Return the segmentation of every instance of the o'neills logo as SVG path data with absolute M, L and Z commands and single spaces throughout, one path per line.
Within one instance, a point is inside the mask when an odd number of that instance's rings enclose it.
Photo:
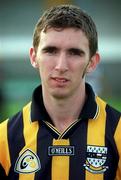
M 49 146 L 48 149 L 48 155 L 51 156 L 73 156 L 74 154 L 74 146 L 68 146 L 62 145 L 64 146 Z

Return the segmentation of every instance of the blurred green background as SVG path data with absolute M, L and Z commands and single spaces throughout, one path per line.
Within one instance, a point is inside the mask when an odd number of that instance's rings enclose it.
M 0 121 L 12 116 L 22 108 L 26 104 L 31 100 L 32 93 L 35 87 L 40 84 L 40 79 L 37 71 L 34 69 L 32 67 L 29 60 L 29 49 L 32 44 L 32 38 L 34 27 L 43 11 L 50 6 L 57 4 L 67 3 L 71 3 L 79 6 L 90 14 L 94 20 L 97 26 L 99 37 L 99 51 L 101 55 L 101 63 L 95 72 L 87 77 L 87 81 L 89 81 L 93 86 L 97 94 L 118 110 L 121 111 L 121 79 L 120 81 L 121 73 L 121 24 L 119 20 L 121 17 L 121 5 L 120 0 L 101 0 L 103 1 L 97 0 L 45 0 L 43 1 L 39 0 L 33 1 L 35 0 L 11 0 L 13 1 L 5 0 L 0 0 Z

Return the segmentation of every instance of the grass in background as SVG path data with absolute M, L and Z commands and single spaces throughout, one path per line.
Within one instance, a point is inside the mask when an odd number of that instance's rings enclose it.
M 121 100 L 119 102 L 120 97 L 119 99 L 118 99 L 116 100 L 117 99 L 111 100 L 109 100 L 108 103 L 109 104 L 116 109 L 121 112 Z
M 9 104 L 5 103 L 7 104 L 3 107 L 3 112 L 1 118 L 0 117 L 0 122 L 5 120 L 6 119 L 11 117 L 17 113 L 18 112 L 22 110 L 23 106 L 25 106 L 25 104 L 21 103 L 12 103 L 14 104 L 10 103 L 11 104 L 7 103 Z

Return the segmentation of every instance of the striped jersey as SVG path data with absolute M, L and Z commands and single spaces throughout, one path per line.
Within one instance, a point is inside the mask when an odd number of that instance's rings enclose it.
M 86 84 L 86 92 L 88 97 L 78 119 L 73 123 L 61 134 L 54 126 L 44 106 L 41 86 L 36 88 L 33 93 L 32 101 L 26 105 L 23 109 L 10 119 L 6 120 L 0 124 L 0 180 L 4 179 L 15 180 L 115 180 L 121 180 L 121 113 L 110 106 L 100 98 L 94 94 L 93 90 L 89 84 Z

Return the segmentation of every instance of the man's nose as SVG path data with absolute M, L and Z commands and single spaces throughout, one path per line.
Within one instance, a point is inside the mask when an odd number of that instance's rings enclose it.
M 68 70 L 68 61 L 65 53 L 61 53 L 58 57 L 56 63 L 55 70 L 59 71 L 64 72 Z

